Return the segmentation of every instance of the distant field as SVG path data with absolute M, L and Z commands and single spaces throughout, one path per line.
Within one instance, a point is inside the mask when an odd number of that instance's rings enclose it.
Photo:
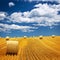
M 6 46 L 6 38 L 0 38 L 0 60 L 60 60 L 60 36 L 55 36 L 53 39 L 52 36 L 44 36 L 41 40 L 40 37 L 29 37 L 23 38 L 25 37 L 17 38 L 9 38 L 9 40 L 14 40 L 12 41 L 16 40 L 19 41 L 19 50 L 17 55 L 6 55 L 6 49 L 7 51 Z

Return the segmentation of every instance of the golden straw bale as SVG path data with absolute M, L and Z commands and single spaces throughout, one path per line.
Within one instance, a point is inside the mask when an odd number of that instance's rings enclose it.
M 18 44 L 19 46 L 18 41 L 7 41 L 7 53 L 16 54 L 18 53 Z
M 52 35 L 52 38 L 56 37 L 54 36 L 56 35 Z
M 9 36 L 6 36 L 6 40 L 9 40 Z
M 42 35 L 38 37 L 41 39 L 44 37 Z

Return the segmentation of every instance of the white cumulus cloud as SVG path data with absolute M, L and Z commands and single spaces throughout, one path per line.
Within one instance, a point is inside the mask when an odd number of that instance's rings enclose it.
M 33 30 L 38 28 L 35 27 L 29 26 L 21 26 L 23 25 L 19 26 L 21 25 L 11 24 L 12 25 L 0 23 L 0 31 L 7 32 L 5 31 L 15 30 L 19 30 L 25 32 L 35 31 Z
M 15 6 L 14 2 L 10 2 L 8 3 L 9 7 Z
M 6 31 L 6 30 L 8 31 L 12 29 L 14 30 L 20 30 L 24 32 L 26 32 L 29 31 L 29 32 L 34 31 L 35 29 L 38 29 L 38 27 L 43 26 L 46 27 L 46 26 L 53 27 L 53 26 L 56 26 L 59 25 L 60 22 L 60 14 L 57 13 L 60 11 L 60 4 L 57 5 L 56 4 L 53 4 L 53 5 L 48 5 L 48 4 L 37 4 L 34 6 L 34 9 L 32 9 L 31 11 L 25 11 L 25 12 L 14 12 L 11 15 L 8 16 L 6 16 L 6 14 L 5 13 L 0 13 L 0 20 L 3 20 L 4 18 L 7 17 L 9 22 L 12 22 L 13 24 L 9 25 L 8 24 L 0 24 L 0 31 L 3 31 L 3 30 Z M 30 25 L 27 26 L 27 25 L 26 26 L 20 26 L 20 25 L 17 25 L 13 23 L 26 23 L 27 24 L 27 23 L 30 23 Z M 2 19 L 1 17 L 3 17 Z M 33 23 L 31 24 L 31 23 Z M 36 28 L 37 27 L 37 28 Z
M 0 12 L 0 20 L 4 20 L 6 17 L 7 15 L 8 14 L 4 12 Z
M 60 14 L 59 16 L 58 11 L 60 11 L 60 4 L 58 5 L 54 5 L 42 4 L 38 4 L 33 7 L 37 7 L 31 10 L 32 11 L 22 12 L 15 12 L 10 15 L 10 21 L 20 23 L 24 23 L 22 22 L 27 23 L 36 23 L 41 26 L 45 26 L 43 25 L 47 26 L 51 26 L 56 25 L 60 22 Z M 57 17 L 58 17 L 58 18 L 57 19 Z
M 32 1 L 40 2 L 38 1 L 48 2 L 46 1 L 52 2 L 56 2 L 60 3 L 60 0 L 23 0 L 25 1 L 34 2 Z

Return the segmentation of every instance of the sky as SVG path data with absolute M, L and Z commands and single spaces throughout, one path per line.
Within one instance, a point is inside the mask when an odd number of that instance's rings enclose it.
M 0 0 L 0 37 L 7 37 L 5 36 L 15 37 L 30 36 L 38 36 L 42 35 L 45 36 L 56 35 L 60 35 L 60 0 Z

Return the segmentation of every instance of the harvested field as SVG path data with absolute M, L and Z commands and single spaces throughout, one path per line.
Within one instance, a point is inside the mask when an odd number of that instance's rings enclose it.
M 17 38 L 9 38 L 9 40 L 14 41 L 18 41 L 19 43 L 19 47 L 18 54 L 16 55 L 12 55 L 14 54 L 10 55 L 8 54 L 6 55 L 7 48 L 6 47 L 6 38 L 0 38 L 0 60 L 60 60 L 60 36 L 55 36 L 53 39 L 52 36 L 43 36 L 41 40 L 39 37 L 29 37 L 23 38 L 25 37 Z M 3 48 L 4 47 L 6 48 Z

